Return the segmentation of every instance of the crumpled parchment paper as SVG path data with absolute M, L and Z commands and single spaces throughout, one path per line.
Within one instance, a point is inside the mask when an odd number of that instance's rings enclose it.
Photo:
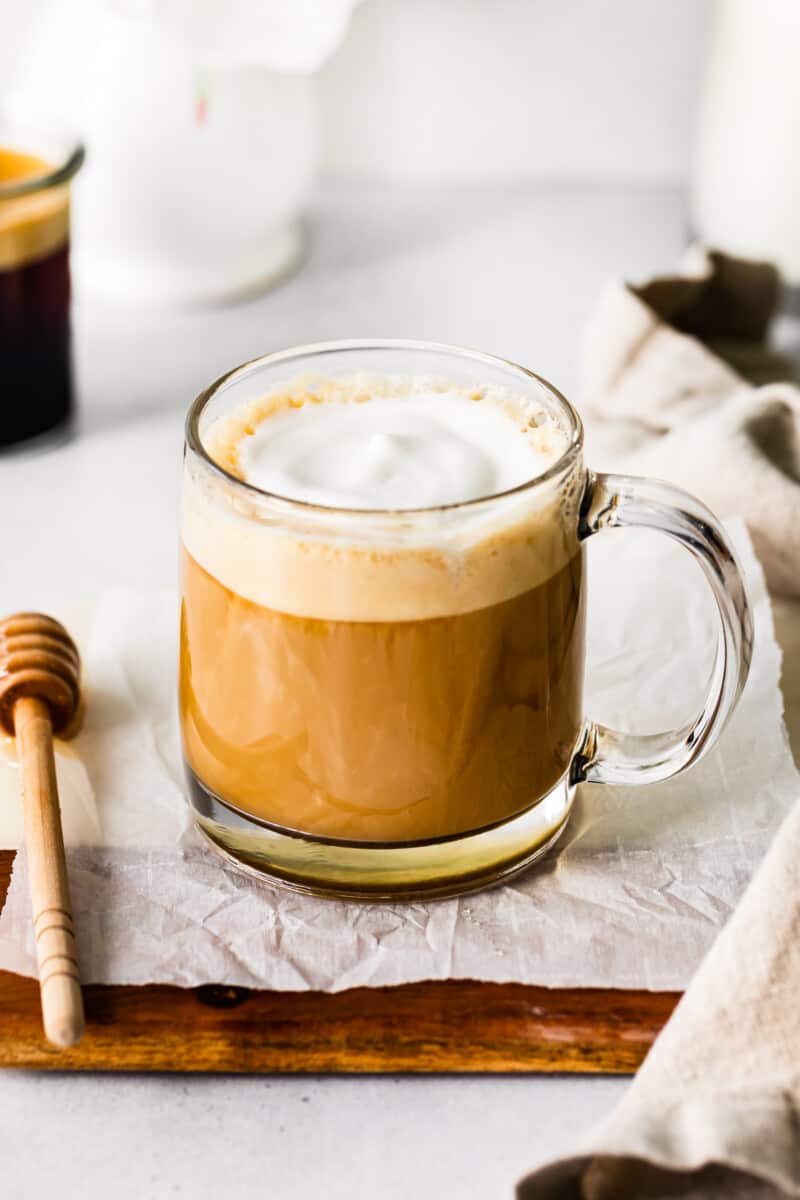
M 65 603 L 55 610 L 76 633 L 84 658 L 88 700 L 86 726 L 74 745 L 92 786 L 67 754 L 59 758 L 73 904 L 85 982 L 200 984 L 210 982 L 280 989 L 336 990 L 453 977 L 547 985 L 683 989 L 734 906 L 800 788 L 782 720 L 779 652 L 763 577 L 741 522 L 728 524 L 743 565 L 755 616 L 756 639 L 752 671 L 742 702 L 717 746 L 697 767 L 667 783 L 641 788 L 583 787 L 561 847 L 519 880 L 479 895 L 422 904 L 349 904 L 313 899 L 242 874 L 222 862 L 194 832 L 183 799 L 175 700 L 177 601 L 171 593 L 108 592 L 91 604 Z M 696 567 L 685 553 L 650 534 L 607 532 L 590 543 L 587 712 L 597 719 L 645 733 L 677 723 L 700 704 L 710 664 L 715 631 L 711 599 Z M 18 856 L 0 927 L 0 968 L 36 975 L 24 848 Z M 19 826 L 16 767 L 8 759 L 0 765 L 0 843 L 12 844 Z

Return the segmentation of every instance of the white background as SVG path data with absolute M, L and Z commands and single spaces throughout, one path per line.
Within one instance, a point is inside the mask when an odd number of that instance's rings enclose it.
M 697 98 L 711 10 L 710 0 L 363 0 L 345 45 L 322 70 L 319 81 L 323 168 L 331 174 L 370 175 L 396 180 L 428 178 L 463 180 L 543 177 L 620 178 L 673 182 L 684 180 L 690 165 L 692 117 Z M 0 0 L 0 96 L 6 90 L 43 0 Z

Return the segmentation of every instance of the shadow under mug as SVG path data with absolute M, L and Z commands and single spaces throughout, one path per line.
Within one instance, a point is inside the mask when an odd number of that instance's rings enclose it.
M 427 343 L 389 340 L 326 343 L 268 355 L 231 371 L 196 399 L 187 418 L 183 488 L 180 715 L 190 800 L 198 826 L 228 858 L 299 890 L 346 898 L 416 898 L 457 894 L 508 879 L 545 853 L 565 829 L 578 783 L 640 785 L 664 780 L 687 768 L 712 746 L 740 696 L 750 666 L 752 619 L 736 558 L 722 527 L 701 502 L 665 483 L 625 476 L 592 474 L 583 463 L 583 430 L 576 411 L 550 384 L 522 367 L 479 353 Z M 386 511 L 338 509 L 276 496 L 247 484 L 213 460 L 207 445 L 214 424 L 271 391 L 315 380 L 344 380 L 360 373 L 441 380 L 461 388 L 499 387 L 525 398 L 532 422 L 554 423 L 564 435 L 563 453 L 543 474 L 503 494 L 436 508 Z M 657 735 L 622 734 L 587 718 L 582 709 L 585 644 L 585 541 L 603 529 L 656 529 L 682 544 L 700 564 L 719 613 L 717 650 L 704 706 L 686 724 Z

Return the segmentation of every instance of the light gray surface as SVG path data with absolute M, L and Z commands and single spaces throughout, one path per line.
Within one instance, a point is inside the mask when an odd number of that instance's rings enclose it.
M 117 422 L 121 414 L 139 418 L 165 408 L 183 409 L 195 393 L 227 368 L 256 355 L 293 344 L 343 337 L 387 336 L 427 338 L 470 346 L 525 362 L 568 392 L 575 386 L 575 353 L 587 317 L 604 282 L 621 272 L 635 279 L 672 266 L 685 237 L 684 203 L 677 190 L 630 185 L 572 186 L 541 184 L 506 188 L 415 188 L 339 185 L 320 191 L 309 217 L 306 261 L 302 270 L 276 290 L 248 303 L 179 314 L 146 308 L 125 309 L 86 297 L 77 312 L 78 351 L 87 428 L 100 429 Z
M 115 583 L 155 587 L 174 583 L 181 411 L 200 387 L 235 362 L 275 347 L 328 337 L 367 335 L 421 336 L 456 341 L 521 359 L 570 393 L 576 384 L 575 350 L 585 320 L 604 280 L 620 272 L 635 278 L 671 265 L 683 242 L 682 200 L 672 190 L 552 187 L 498 191 L 332 190 L 314 206 L 307 266 L 282 288 L 249 304 L 188 314 L 117 309 L 86 299 L 76 315 L 84 409 L 82 437 L 58 451 L 0 462 L 0 508 L 6 521 L 30 521 L 30 556 L 14 565 L 23 607 L 47 590 L 47 541 L 65 538 L 74 551 L 74 578 L 62 584 L 80 590 Z M 91 1200 L 112 1188 L 116 1200 L 185 1194 L 197 1200 L 223 1193 L 239 1196 L 362 1198 L 509 1196 L 518 1174 L 578 1136 L 622 1094 L 624 1080 L 547 1078 L 247 1079 L 43 1076 L 8 1073 L 0 1081 L 0 1147 L 4 1193 L 26 1200 L 57 1184 L 62 1200 Z M 37 494 L 32 517 L 24 517 L 19 501 L 24 489 Z
M 624 1087 L 623 1080 L 553 1077 L 546 1079 L 461 1077 L 280 1079 L 146 1076 L 71 1077 L 13 1073 L 5 1076 L 0 1094 L 0 1149 L 4 1194 L 17 1200 L 41 1200 L 53 1187 L 63 1198 L 113 1196 L 113 1200 L 157 1200 L 172 1196 L 201 1200 L 266 1197 L 290 1200 L 383 1200 L 387 1198 L 482 1200 L 512 1196 L 513 1184 L 537 1160 L 569 1148 L 571 1136 L 602 1116 Z

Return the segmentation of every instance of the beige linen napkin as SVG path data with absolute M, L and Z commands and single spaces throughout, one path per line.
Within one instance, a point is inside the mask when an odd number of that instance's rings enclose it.
M 800 388 L 791 383 L 791 364 L 766 346 L 767 327 L 781 297 L 778 275 L 769 264 L 736 259 L 695 249 L 687 256 L 684 273 L 639 287 L 618 283 L 608 289 L 589 328 L 584 351 L 582 400 L 590 435 L 597 428 L 601 444 L 613 446 L 613 466 L 669 480 L 698 495 L 719 515 L 739 514 L 746 520 L 770 588 L 778 594 L 800 596 Z M 592 460 L 601 466 L 603 455 L 595 450 Z
M 745 1200 L 800 1195 L 800 802 L 789 815 L 730 921 L 715 943 L 620 1105 L 574 1156 L 540 1169 L 519 1185 L 520 1200 L 597 1200 L 681 1197 Z M 670 479 L 698 494 L 721 515 L 737 513 L 746 518 L 773 590 L 800 597 L 800 389 L 787 382 L 790 365 L 767 348 L 765 338 L 779 298 L 779 281 L 772 267 L 694 250 L 683 276 L 655 281 L 639 289 L 617 284 L 604 296 L 587 339 L 584 375 L 589 434 L 597 432 L 615 467 Z M 800 607 L 793 604 L 793 619 L 800 622 Z

